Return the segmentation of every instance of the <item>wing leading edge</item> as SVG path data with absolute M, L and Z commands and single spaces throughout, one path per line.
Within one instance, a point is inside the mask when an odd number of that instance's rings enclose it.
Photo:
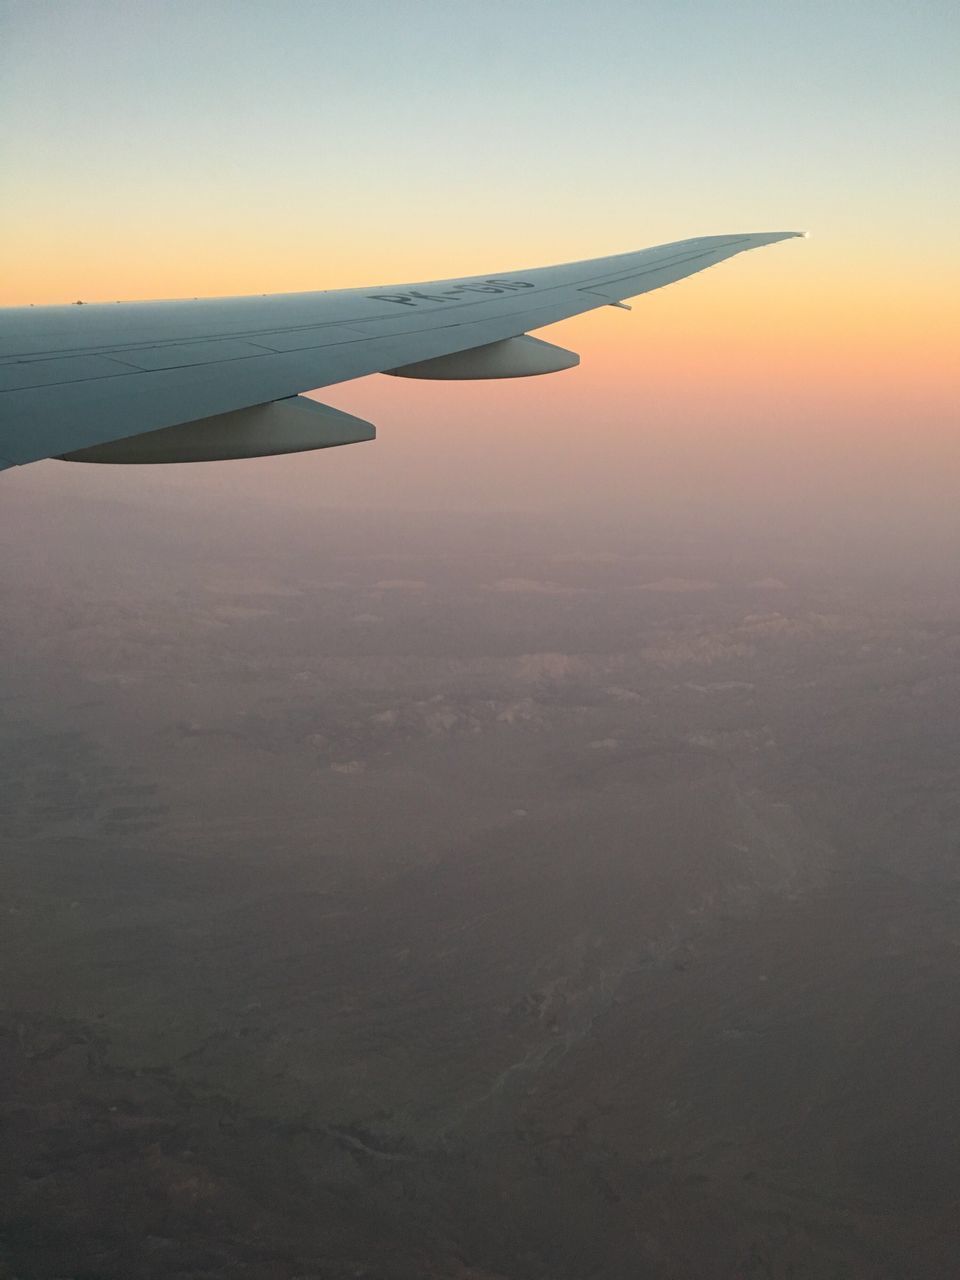
M 0 468 L 81 451 L 169 428 L 181 428 L 215 417 L 220 438 L 226 438 L 225 416 L 379 371 L 417 377 L 521 376 L 571 366 L 576 360 L 547 356 L 541 343 L 524 347 L 508 342 L 557 321 L 665 286 L 747 250 L 804 234 L 796 231 L 700 237 L 626 254 L 550 267 L 435 282 L 314 293 L 156 303 L 97 304 L 0 310 Z M 243 456 L 251 456 L 250 419 L 246 418 Z M 261 453 L 273 452 L 267 432 Z M 193 456 L 204 457 L 204 448 L 188 447 Z

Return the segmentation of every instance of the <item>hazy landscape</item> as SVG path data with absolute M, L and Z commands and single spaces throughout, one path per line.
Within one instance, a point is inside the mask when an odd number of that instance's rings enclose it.
M 960 592 L 948 549 L 802 529 L 714 530 L 691 516 L 617 523 L 546 517 L 178 506 L 40 497 L 12 484 L 2 502 L 0 722 L 0 1277 L 36 1278 L 622 1280 L 954 1277 L 960 1254 Z

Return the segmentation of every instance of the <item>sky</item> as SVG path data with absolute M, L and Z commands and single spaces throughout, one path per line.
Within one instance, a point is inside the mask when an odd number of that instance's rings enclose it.
M 44 491 L 140 492 L 186 500 L 216 491 L 272 503 L 595 511 L 657 505 L 773 517 L 780 508 L 817 513 L 869 508 L 877 519 L 950 518 L 960 474 L 957 379 L 960 297 L 960 17 L 953 3 L 622 3 L 618 0 L 407 0 L 64 3 L 0 0 L 0 304 L 277 292 L 505 271 L 619 252 L 699 234 L 803 228 L 812 238 L 765 248 L 637 301 L 632 314 L 605 309 L 541 334 L 582 354 L 578 371 L 503 384 L 416 384 L 378 377 L 324 391 L 322 399 L 378 423 L 379 442 L 297 459 L 130 473 L 38 463 L 11 480 Z

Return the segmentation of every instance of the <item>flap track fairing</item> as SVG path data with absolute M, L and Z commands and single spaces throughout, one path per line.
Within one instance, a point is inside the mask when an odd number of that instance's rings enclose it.
M 463 351 L 418 362 L 385 371 L 393 376 L 424 379 L 452 380 L 494 379 L 532 376 L 556 372 L 578 366 L 581 360 L 578 354 L 527 335 L 523 335 L 490 343 Z
M 215 461 L 287 454 L 338 446 L 374 439 L 377 431 L 371 423 L 299 395 L 110 442 L 61 455 L 65 461 L 122 464 L 147 464 Z

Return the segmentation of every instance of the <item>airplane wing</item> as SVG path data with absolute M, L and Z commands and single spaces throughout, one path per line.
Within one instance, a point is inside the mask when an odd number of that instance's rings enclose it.
M 128 462 L 195 461 L 299 451 L 373 438 L 373 425 L 303 397 L 303 393 L 377 372 L 423 378 L 478 378 L 524 376 L 572 367 L 580 357 L 529 336 L 529 331 L 667 285 L 741 252 L 804 233 L 778 232 L 702 237 L 615 256 L 550 267 L 419 284 L 257 297 L 0 309 L 0 469 L 55 456 L 81 461 Z

